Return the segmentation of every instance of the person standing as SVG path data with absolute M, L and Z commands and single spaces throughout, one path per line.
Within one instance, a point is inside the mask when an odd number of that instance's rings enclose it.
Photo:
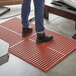
M 35 15 L 35 29 L 37 34 L 36 43 L 37 44 L 42 44 L 42 43 L 51 41 L 53 38 L 53 36 L 47 36 L 44 31 L 45 30 L 44 25 L 44 8 L 45 0 L 32 0 L 34 1 Z M 28 36 L 28 34 L 32 33 L 33 28 L 30 26 L 28 18 L 30 13 L 30 10 L 31 0 L 23 0 L 22 5 L 21 17 L 22 21 L 22 36 L 24 37 Z

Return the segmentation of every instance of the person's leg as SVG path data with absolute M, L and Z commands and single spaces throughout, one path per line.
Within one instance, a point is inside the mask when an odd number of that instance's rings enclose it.
M 36 44 L 42 44 L 42 43 L 51 41 L 53 38 L 53 36 L 46 36 L 44 30 L 45 30 L 44 25 L 44 8 L 45 0 L 34 0 L 35 12 L 35 29 L 37 33 L 37 34 Z
M 28 27 L 29 26 L 29 22 L 28 18 L 30 13 L 30 8 L 31 0 L 23 0 L 22 5 L 21 15 L 22 21 L 22 26 L 24 27 Z
M 31 0 L 23 0 L 22 5 L 21 15 L 22 21 L 22 36 L 24 37 L 28 36 L 28 34 L 32 32 L 32 28 L 30 27 L 29 26 L 29 22 L 28 18 L 30 13 L 30 10 Z
M 36 32 L 40 32 L 44 31 L 45 27 L 44 29 L 44 19 L 43 21 L 44 15 L 44 6 L 45 0 L 34 0 L 35 13 L 35 28 Z

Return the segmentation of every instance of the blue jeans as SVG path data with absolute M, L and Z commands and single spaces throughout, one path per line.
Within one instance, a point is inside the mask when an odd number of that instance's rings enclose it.
M 40 32 L 44 31 L 45 27 L 44 29 L 44 19 L 43 21 L 44 15 L 44 8 L 45 0 L 32 0 L 34 1 L 35 13 L 35 28 L 36 32 Z M 28 17 L 30 13 L 30 10 L 31 0 L 23 0 L 22 7 L 21 15 L 22 21 L 22 26 L 24 27 L 28 27 L 29 26 L 29 22 Z

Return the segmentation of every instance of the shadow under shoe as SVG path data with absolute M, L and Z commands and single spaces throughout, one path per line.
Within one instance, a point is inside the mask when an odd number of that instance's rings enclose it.
M 37 33 L 37 35 L 36 44 L 40 44 L 51 41 L 53 38 L 53 36 L 46 36 L 45 33 Z
M 32 27 L 23 27 L 22 30 L 22 36 L 24 37 L 28 36 L 28 34 L 32 33 L 33 29 Z

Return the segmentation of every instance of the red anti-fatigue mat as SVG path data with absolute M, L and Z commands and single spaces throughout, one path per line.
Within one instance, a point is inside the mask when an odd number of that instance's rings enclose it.
M 2 28 L 0 24 L 0 39 L 1 39 L 9 43 L 10 45 L 11 46 L 12 46 L 19 42 L 23 40 L 23 38 L 19 35 L 12 31 L 8 29 L 8 30 L 3 27 Z
M 15 18 L 9 20 L 3 23 L 0 24 L 5 27 L 18 33 L 21 34 L 22 30 L 21 28 L 22 28 L 21 20 L 19 18 L 15 17 Z M 32 24 L 29 25 L 34 26 Z M 35 32 L 35 30 L 32 31 Z M 9 23 L 9 24 L 8 25 L 8 23 Z
M 12 47 L 10 47 L 11 52 L 10 50 L 10 52 L 16 56 L 28 62 L 42 70 L 46 72 L 47 71 L 53 67 L 59 62 L 72 52 L 75 50 L 76 50 L 76 41 L 63 36 L 54 32 L 46 30 L 46 34 L 51 35 L 49 34 L 53 35 L 54 39 L 50 42 L 39 45 L 36 45 L 35 40 L 36 42 L 36 37 L 35 30 L 34 30 L 32 34 L 29 36 L 25 38 L 20 37 L 22 36 L 17 37 L 20 39 L 21 38 L 22 40 L 18 42 L 17 43 L 17 44 Z M 16 23 L 18 21 L 20 21 L 20 19 L 16 18 L 13 19 L 8 21 L 7 22 L 7 27 L 6 25 L 5 26 L 6 22 L 1 24 L 1 26 L 3 26 L 8 28 L 10 29 L 13 27 L 9 28 L 11 27 L 9 25 L 10 21 L 18 28 L 16 32 L 17 32 L 19 33 L 18 31 L 22 29 L 18 27 L 20 26 L 18 25 L 21 25 Z M 9 37 L 10 32 L 8 32 L 8 37 Z M 11 32 L 13 34 L 19 35 L 18 34 Z M 35 29 L 34 26 L 34 25 L 31 26 Z M 14 30 L 14 32 L 16 28 L 11 29 Z M 7 37 L 7 41 L 9 41 L 9 40 Z M 4 36 L 0 37 L 3 38 L 4 38 Z M 2 30 L 6 32 L 8 31 Z M 1 33 L 3 31 L 0 31 L 0 32 Z M 6 34 L 4 33 L 3 33 L 4 35 Z M 16 40 L 17 39 L 13 40 L 16 41 Z M 1 30 L 1 27 L 0 28 Z M 21 34 L 21 31 L 20 33 Z

